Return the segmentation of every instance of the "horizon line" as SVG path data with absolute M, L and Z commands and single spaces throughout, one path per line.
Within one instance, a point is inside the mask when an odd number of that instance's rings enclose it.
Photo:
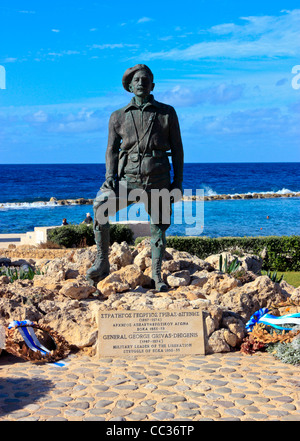
M 220 161 L 222 162 L 184 162 L 184 164 L 300 164 L 300 161 L 266 161 L 252 162 L 254 161 L 248 162 L 247 161 L 241 162 L 229 162 L 231 161 L 224 162 Z M 60 163 L 48 163 L 44 162 L 46 163 L 7 163 L 1 164 L 0 162 L 0 166 L 13 165 L 102 165 L 106 166 L 106 163 L 101 163 L 95 162 L 91 163 L 87 162 L 65 163 L 64 162 Z

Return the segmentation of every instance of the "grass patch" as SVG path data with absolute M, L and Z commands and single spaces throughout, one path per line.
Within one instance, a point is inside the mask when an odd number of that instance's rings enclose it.
M 300 286 L 300 272 L 293 271 L 287 272 L 282 272 L 278 271 L 277 274 L 278 279 L 283 273 L 283 280 L 287 282 L 289 284 L 297 288 L 298 287 Z M 262 271 L 262 275 L 267 275 L 267 271 Z

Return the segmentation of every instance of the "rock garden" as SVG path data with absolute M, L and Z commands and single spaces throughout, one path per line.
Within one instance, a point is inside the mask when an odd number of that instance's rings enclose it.
M 167 292 L 157 292 L 151 288 L 151 251 L 149 239 L 145 239 L 136 246 L 130 246 L 125 242 L 112 244 L 109 257 L 111 266 L 110 275 L 100 282 L 96 288 L 89 285 L 85 279 L 86 270 L 92 265 L 96 255 L 96 246 L 78 249 L 56 250 L 38 250 L 34 247 L 20 247 L 0 258 L 1 275 L 0 280 L 0 323 L 6 327 L 13 320 L 30 320 L 41 326 L 48 326 L 64 338 L 73 349 L 89 348 L 91 354 L 95 353 L 97 337 L 97 317 L 100 310 L 149 310 L 203 309 L 205 326 L 205 349 L 207 354 L 240 350 L 247 335 L 245 325 L 252 315 L 261 308 L 269 308 L 276 315 L 300 311 L 300 290 L 283 281 L 274 281 L 267 275 L 261 275 L 262 259 L 257 256 L 249 255 L 237 256 L 227 253 L 212 255 L 203 260 L 188 253 L 171 248 L 167 248 L 162 268 L 162 275 L 169 288 Z M 13 277 L 14 272 L 32 274 L 29 278 Z

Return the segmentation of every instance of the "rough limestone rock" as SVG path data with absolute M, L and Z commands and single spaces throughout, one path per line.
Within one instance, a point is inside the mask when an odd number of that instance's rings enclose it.
M 148 246 L 147 246 L 138 253 L 135 257 L 133 263 L 142 271 L 143 271 L 149 266 L 149 262 L 151 257 L 151 249 L 150 245 Z
M 197 271 L 205 270 L 210 271 L 214 270 L 214 267 L 208 262 L 190 254 L 190 253 L 183 251 L 179 251 L 172 248 L 166 248 L 167 258 L 165 255 L 165 259 L 171 260 L 172 259 L 179 263 L 180 266 L 180 270 L 189 269 L 191 274 Z
M 250 271 L 256 274 L 261 274 L 262 263 L 263 263 L 262 259 L 258 256 L 251 255 L 247 254 L 241 257 L 230 253 L 231 252 L 224 252 L 212 255 L 208 257 L 204 260 L 213 266 L 215 270 L 219 270 L 219 259 L 222 254 L 223 266 L 226 257 L 227 258 L 228 264 L 232 263 L 236 258 L 240 264 L 239 270 L 243 268 L 246 271 Z
M 222 325 L 225 329 L 226 328 L 237 337 L 237 344 L 240 344 L 246 335 L 245 327 L 244 323 L 241 319 L 236 316 L 228 315 L 226 317 L 226 312 L 223 316 L 222 321 Z
M 124 310 L 168 310 L 201 309 L 204 316 L 206 353 L 236 351 L 246 335 L 245 323 L 255 311 L 263 307 L 269 307 L 274 303 L 284 302 L 289 299 L 300 302 L 300 288 L 295 288 L 283 281 L 279 284 L 271 281 L 268 276 L 260 276 L 260 260 L 255 256 L 246 255 L 238 259 L 245 270 L 242 277 L 235 274 L 225 274 L 219 271 L 219 255 L 209 256 L 205 261 L 186 252 L 167 248 L 162 265 L 162 277 L 169 287 L 168 292 L 158 292 L 151 288 L 151 247 L 149 238 L 134 247 L 129 247 L 126 242 L 111 245 L 109 256 L 112 272 L 96 286 L 98 291 L 87 283 L 85 277 L 86 271 L 94 262 L 96 255 L 96 246 L 82 249 L 62 250 L 46 250 L 27 246 L 5 251 L 0 260 L 9 267 L 13 261 L 21 264 L 25 261 L 33 267 L 40 269 L 41 274 L 35 276 L 33 280 L 17 280 L 12 284 L 7 276 L 0 276 L 0 322 L 7 326 L 10 321 L 27 319 L 50 326 L 67 339 L 70 344 L 78 348 L 95 345 L 97 340 L 97 319 L 99 311 Z M 286 314 L 287 310 L 283 307 L 278 309 L 280 314 Z
M 235 288 L 242 285 L 240 281 L 236 279 L 231 275 L 224 273 L 218 272 L 214 272 L 208 273 L 208 280 L 203 286 L 204 291 L 207 296 L 213 293 L 225 294 L 226 292 L 230 291 Z
M 41 319 L 42 315 L 36 306 L 29 304 L 22 304 L 20 297 L 16 296 L 10 298 L 0 298 L 0 318 L 4 318 L 7 326 L 11 321 L 18 320 L 24 320 L 29 319 L 27 320 L 37 321 Z
M 88 303 L 80 302 L 77 300 L 70 300 L 67 302 L 54 303 L 49 303 L 49 301 L 42 302 L 40 305 L 41 310 L 45 312 L 45 316 L 40 321 L 40 323 L 51 326 L 54 329 L 67 340 L 70 345 L 79 348 L 91 346 L 96 343 L 97 335 L 97 326 L 94 314 Z
M 35 287 L 39 287 L 47 289 L 53 291 L 57 291 L 61 289 L 62 287 L 62 281 L 65 279 L 58 280 L 57 281 L 55 277 L 48 276 L 36 275 L 33 280 L 33 286 Z
M 205 343 L 205 350 L 207 354 L 224 352 L 228 352 L 232 351 L 230 346 L 227 342 L 225 338 L 226 333 L 226 329 L 222 328 L 221 328 L 212 333 L 211 335 Z
M 125 266 L 129 265 L 133 262 L 133 258 L 132 253 L 127 243 L 125 241 L 120 244 L 119 244 L 115 242 L 111 247 L 109 256 L 109 260 L 111 265 L 116 265 L 116 266 L 118 270 Z
M 4 350 L 5 346 L 5 327 L 1 322 L 0 320 L 0 356 L 3 348 Z
M 283 292 L 287 295 L 295 296 L 295 293 L 297 293 L 297 289 L 300 294 L 300 288 L 295 289 L 295 287 L 289 284 L 284 280 L 283 279 L 280 283 L 280 287 L 282 292 Z
M 63 295 L 72 299 L 77 299 L 77 300 L 89 298 L 88 297 L 97 290 L 94 286 L 90 286 L 84 279 L 82 280 L 68 280 L 63 283 L 62 287 L 59 291 L 59 293 Z
M 238 314 L 247 321 L 255 311 L 263 307 L 269 308 L 272 304 L 284 301 L 286 301 L 289 296 L 281 289 L 279 284 L 272 282 L 268 276 L 261 276 L 251 282 L 240 287 L 235 288 L 223 294 L 218 293 L 214 295 L 214 302 L 225 308 Z
M 190 281 L 190 274 L 188 270 L 183 270 L 174 273 L 171 275 L 167 277 L 167 282 L 170 287 L 174 287 L 185 286 L 189 285 Z
M 241 261 L 241 266 L 245 271 L 249 271 L 254 273 L 255 274 L 260 275 L 262 267 L 263 261 L 261 257 L 248 254 L 238 259 Z
M 291 295 L 291 300 L 297 301 L 300 302 L 300 287 L 298 287 L 298 288 L 294 290 L 294 291 Z
M 103 296 L 108 296 L 113 293 L 118 292 L 123 292 L 127 290 L 136 288 L 136 287 L 145 283 L 146 279 L 141 269 L 135 264 L 131 264 L 124 267 L 119 270 L 112 273 L 107 277 L 98 283 L 97 288 L 101 292 Z
M 6 285 L 10 283 L 10 280 L 8 276 L 4 275 L 2 276 L 0 276 L 0 286 L 2 285 Z

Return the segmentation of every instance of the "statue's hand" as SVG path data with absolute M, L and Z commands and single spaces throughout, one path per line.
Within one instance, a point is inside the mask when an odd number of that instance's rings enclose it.
M 102 191 L 112 190 L 115 190 L 116 188 L 116 180 L 111 177 L 107 179 L 106 180 L 102 185 L 101 188 Z
M 177 189 L 180 190 L 181 193 L 183 193 L 182 184 L 182 182 L 177 181 L 173 181 L 173 183 L 171 185 L 171 190 Z
M 179 201 L 180 200 L 181 200 L 183 192 L 182 186 L 182 182 L 174 181 L 173 181 L 172 185 L 171 183 L 170 191 L 175 190 L 177 191 L 175 193 L 174 191 L 174 196 L 171 196 L 171 203 L 174 203 Z

